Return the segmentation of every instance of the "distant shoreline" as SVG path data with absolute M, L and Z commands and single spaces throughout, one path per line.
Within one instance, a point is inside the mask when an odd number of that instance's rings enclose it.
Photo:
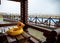
M 38 18 L 50 18 L 48 17 L 55 18 L 60 18 L 60 16 L 54 16 L 42 15 L 37 15 Z M 36 15 L 31 15 L 28 17 L 36 17 Z

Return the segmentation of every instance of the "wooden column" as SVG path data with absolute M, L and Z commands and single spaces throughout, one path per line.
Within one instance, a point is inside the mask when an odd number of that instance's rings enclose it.
M 21 3 L 21 20 L 25 25 L 27 23 L 28 11 L 28 0 L 22 0 Z
M 27 23 L 28 15 L 28 0 L 22 0 L 21 3 L 21 23 L 22 21 L 25 25 L 24 30 L 28 29 L 27 28 L 26 23 Z

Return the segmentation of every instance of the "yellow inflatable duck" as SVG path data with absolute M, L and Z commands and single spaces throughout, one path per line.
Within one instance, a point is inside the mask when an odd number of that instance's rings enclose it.
M 17 24 L 17 28 L 13 28 L 11 29 L 6 32 L 8 35 L 15 36 L 23 33 L 24 32 L 23 29 L 24 25 L 25 26 L 22 22 L 18 22 Z

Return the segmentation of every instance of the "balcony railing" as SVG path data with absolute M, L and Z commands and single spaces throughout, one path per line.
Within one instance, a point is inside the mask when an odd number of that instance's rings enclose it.
M 29 17 L 28 19 L 28 23 L 33 24 L 37 26 L 38 25 L 39 26 L 48 27 L 46 26 L 51 27 L 53 28 L 54 27 L 57 28 L 55 27 L 60 27 L 60 25 L 58 25 L 60 22 L 59 23 L 60 19 L 60 18 L 50 18 L 52 17 L 46 18 L 40 18 L 36 16 L 37 17 Z

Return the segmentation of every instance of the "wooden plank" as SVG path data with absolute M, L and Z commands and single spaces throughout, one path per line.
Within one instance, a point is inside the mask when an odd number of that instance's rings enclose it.
M 13 38 L 9 36 L 6 36 L 7 38 L 8 43 L 15 42 L 16 40 L 16 38 Z
M 8 23 L 0 24 L 0 27 L 9 26 L 17 25 L 17 22 L 10 22 L 12 23 Z
M 21 35 L 26 38 L 30 38 L 30 35 L 27 33 L 25 32 Z
M 24 42 L 21 40 L 25 40 L 24 41 L 30 38 L 30 35 L 25 32 L 24 33 L 16 36 L 10 36 L 5 33 L 8 43 L 17 42 Z
M 32 37 L 29 39 L 35 43 L 39 43 L 40 42 Z
M 19 36 L 16 36 L 17 40 L 21 40 L 25 38 L 21 35 L 17 35 Z
M 6 35 L 6 36 L 8 43 L 17 42 L 21 40 L 22 40 L 26 39 L 21 35 L 14 36 L 10 36 Z

